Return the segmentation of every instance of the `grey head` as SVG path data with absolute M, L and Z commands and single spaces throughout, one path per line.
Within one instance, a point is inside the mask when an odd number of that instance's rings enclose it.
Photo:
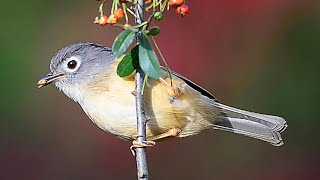
M 40 88 L 54 82 L 57 87 L 61 90 L 68 96 L 76 101 L 78 101 L 76 97 L 77 92 L 76 90 L 91 82 L 96 75 L 103 71 L 107 71 L 110 64 L 114 61 L 115 57 L 111 49 L 98 44 L 93 43 L 89 42 L 83 42 L 79 43 L 73 44 L 59 50 L 56 54 L 52 59 L 50 65 L 50 72 L 36 84 Z

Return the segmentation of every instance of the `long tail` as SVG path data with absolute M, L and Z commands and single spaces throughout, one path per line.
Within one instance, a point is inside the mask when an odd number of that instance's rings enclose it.
M 265 141 L 270 143 L 275 146 L 279 146 L 283 145 L 283 141 L 280 134 L 282 132 L 286 129 L 288 125 L 284 119 L 280 117 L 255 113 L 242 110 L 231 107 L 216 102 L 213 104 L 216 112 L 220 112 L 214 123 L 214 129 L 218 129 L 232 132 L 245 135 L 251 137 Z

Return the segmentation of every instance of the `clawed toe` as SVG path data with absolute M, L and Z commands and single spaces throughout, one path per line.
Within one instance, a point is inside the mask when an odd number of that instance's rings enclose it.
M 155 145 L 156 143 L 153 141 L 148 141 L 148 140 L 141 142 L 137 142 L 139 141 L 135 140 L 131 143 L 133 144 L 130 146 L 131 153 L 132 151 L 133 156 L 135 156 L 135 148 L 150 147 Z

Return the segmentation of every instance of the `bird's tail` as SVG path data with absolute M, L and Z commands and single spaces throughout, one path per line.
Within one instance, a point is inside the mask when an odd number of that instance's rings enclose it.
M 221 112 L 221 114 L 215 114 L 218 116 L 213 124 L 214 129 L 218 129 L 232 132 L 244 135 L 265 141 L 270 143 L 275 146 L 279 146 L 283 145 L 283 141 L 280 134 L 282 132 L 286 129 L 288 125 L 284 119 L 280 117 L 250 112 L 238 109 L 231 107 L 215 102 L 214 104 L 215 112 Z

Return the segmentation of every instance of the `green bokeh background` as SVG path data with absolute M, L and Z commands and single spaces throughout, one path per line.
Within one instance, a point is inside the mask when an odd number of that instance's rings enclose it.
M 320 164 L 318 130 L 320 123 L 319 115 L 320 85 L 320 5 L 319 1 L 305 0 L 262 0 L 258 1 L 248 0 L 239 1 L 235 0 L 217 1 L 205 0 L 200 2 L 188 1 L 190 8 L 190 15 L 182 19 L 172 11 L 165 13 L 165 21 L 156 24 L 163 30 L 157 38 L 160 47 L 172 69 L 188 77 L 209 90 L 221 101 L 229 105 L 253 111 L 282 116 L 287 120 L 289 127 L 283 134 L 285 145 L 279 148 L 259 141 L 225 132 L 208 131 L 194 137 L 159 143 L 155 147 L 147 149 L 151 179 L 314 179 L 320 176 Z M 37 80 L 47 73 L 50 60 L 56 51 L 69 44 L 81 41 L 91 41 L 111 46 L 116 35 L 121 31 L 117 28 L 108 27 L 102 28 L 93 24 L 93 18 L 97 15 L 98 2 L 81 0 L 75 1 L 42 1 L 38 0 L 24 1 L 1 0 L 0 5 L 0 64 L 1 95 L 0 108 L 1 115 L 0 136 L 0 179 L 136 179 L 135 161 L 128 149 L 131 143 L 116 138 L 100 130 L 88 119 L 79 106 L 67 98 L 52 86 L 39 90 L 35 84 Z

